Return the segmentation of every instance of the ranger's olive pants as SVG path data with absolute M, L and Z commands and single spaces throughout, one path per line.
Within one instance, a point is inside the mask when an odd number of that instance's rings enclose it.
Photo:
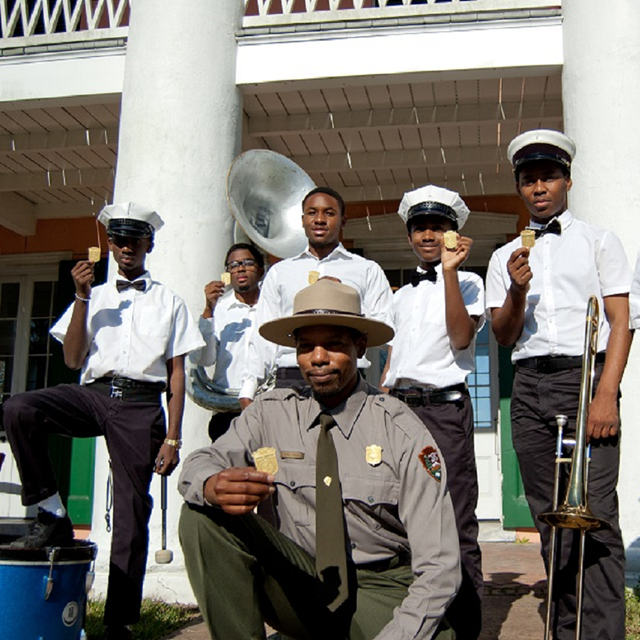
M 265 623 L 292 639 L 307 640 L 318 638 L 338 639 L 331 618 L 316 596 L 315 559 L 260 517 L 250 514 L 243 516 L 228 516 L 219 509 L 201 508 L 185 504 L 182 510 L 179 531 L 188 575 L 202 614 L 208 626 L 212 640 L 245 639 L 265 639 Z M 357 602 L 348 633 L 349 640 L 372 640 L 393 617 L 393 610 L 406 598 L 413 576 L 410 566 L 400 566 L 380 572 L 357 570 Z M 440 640 L 452 640 L 456 637 L 444 622 L 436 637 Z

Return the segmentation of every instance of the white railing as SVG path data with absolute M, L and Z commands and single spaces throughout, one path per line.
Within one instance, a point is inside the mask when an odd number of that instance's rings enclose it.
M 244 0 L 245 15 L 253 15 L 257 14 L 261 16 L 279 14 L 286 15 L 304 13 L 313 13 L 322 11 L 357 10 L 375 8 L 384 8 L 388 6 L 430 4 L 442 3 L 443 0 L 424 0 L 417 2 L 413 0 Z M 458 3 L 478 0 L 444 0 L 452 3 Z
M 3 45 L 22 46 L 27 43 L 38 45 L 44 35 L 49 42 L 52 36 L 57 36 L 60 41 L 69 41 L 69 38 L 59 38 L 65 34 L 83 34 L 84 41 L 88 33 L 95 33 L 97 38 L 103 37 L 104 30 L 113 30 L 128 26 L 130 4 L 130 0 L 0 0 L 0 41 Z
M 494 13 L 499 17 L 511 12 L 543 12 L 561 8 L 561 0 L 423 0 L 419 2 L 415 0 L 236 0 L 244 4 L 243 28 L 254 28 L 313 23 L 331 28 L 331 24 L 367 20 L 375 21 L 391 18 L 426 16 L 489 14 Z M 131 0 L 0 0 L 0 50 L 95 41 L 127 37 Z M 175 8 L 179 11 L 179 1 Z

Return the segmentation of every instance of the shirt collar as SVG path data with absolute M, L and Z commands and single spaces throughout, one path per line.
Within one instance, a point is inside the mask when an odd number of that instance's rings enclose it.
M 228 308 L 248 308 L 250 309 L 255 308 L 256 305 L 250 305 L 241 301 L 236 297 L 235 292 L 232 290 L 228 292 Z
M 561 230 L 564 231 L 570 226 L 574 219 L 573 215 L 566 209 L 563 213 L 556 217 L 560 225 Z M 534 229 L 541 229 L 546 227 L 551 221 L 551 220 L 543 224 L 534 222 L 535 221 L 530 220 L 529 224 L 529 228 Z
M 431 267 L 440 275 L 442 272 L 442 263 L 440 262 L 436 265 Z M 417 272 L 423 274 L 428 272 L 428 271 L 424 269 L 419 265 L 415 268 Z
M 293 260 L 310 257 L 316 260 L 321 261 L 336 257 L 339 255 L 348 256 L 352 255 L 345 248 L 342 244 L 343 243 L 339 243 L 330 254 L 324 258 L 319 259 L 311 253 L 309 244 L 303 252 L 292 258 Z
M 307 418 L 307 431 L 318 426 L 318 416 L 324 411 L 329 411 L 335 420 L 338 428 L 345 438 L 349 438 L 353 430 L 356 421 L 362 411 L 368 395 L 367 390 L 367 384 L 362 376 L 358 373 L 358 381 L 354 390 L 350 396 L 342 403 L 330 411 L 324 407 L 311 395 Z
M 138 277 L 132 281 L 137 281 L 144 280 L 146 284 L 144 292 L 141 291 L 141 293 L 145 293 L 149 290 L 152 285 L 152 280 L 149 271 L 146 271 Z M 109 279 L 111 284 L 115 289 L 117 279 L 118 280 L 126 280 L 125 277 L 116 272 L 115 276 Z

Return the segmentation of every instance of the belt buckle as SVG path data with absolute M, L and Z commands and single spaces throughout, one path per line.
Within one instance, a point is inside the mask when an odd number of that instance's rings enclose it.
M 407 406 L 411 407 L 415 407 L 422 406 L 425 404 L 423 395 L 420 392 L 416 391 L 411 393 L 401 393 L 401 399 Z
M 110 397 L 114 399 L 121 400 L 122 402 L 123 398 L 123 392 L 124 392 L 123 388 L 114 386 L 114 384 L 112 381 L 111 388 Z

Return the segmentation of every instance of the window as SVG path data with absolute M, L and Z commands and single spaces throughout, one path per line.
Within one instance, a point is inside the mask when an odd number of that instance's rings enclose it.
M 467 379 L 474 412 L 475 429 L 491 429 L 494 425 L 492 406 L 491 387 L 490 329 L 489 322 L 485 324 L 477 336 L 476 344 L 475 363 L 476 369 Z
M 0 280 L 0 401 L 6 400 L 10 395 L 27 390 L 33 390 L 47 386 L 52 350 L 52 339 L 49 334 L 49 330 L 54 321 L 54 301 L 57 289 L 58 267 L 61 259 L 69 256 L 58 254 L 33 254 L 26 256 L 5 256 L 0 259 L 3 274 Z

